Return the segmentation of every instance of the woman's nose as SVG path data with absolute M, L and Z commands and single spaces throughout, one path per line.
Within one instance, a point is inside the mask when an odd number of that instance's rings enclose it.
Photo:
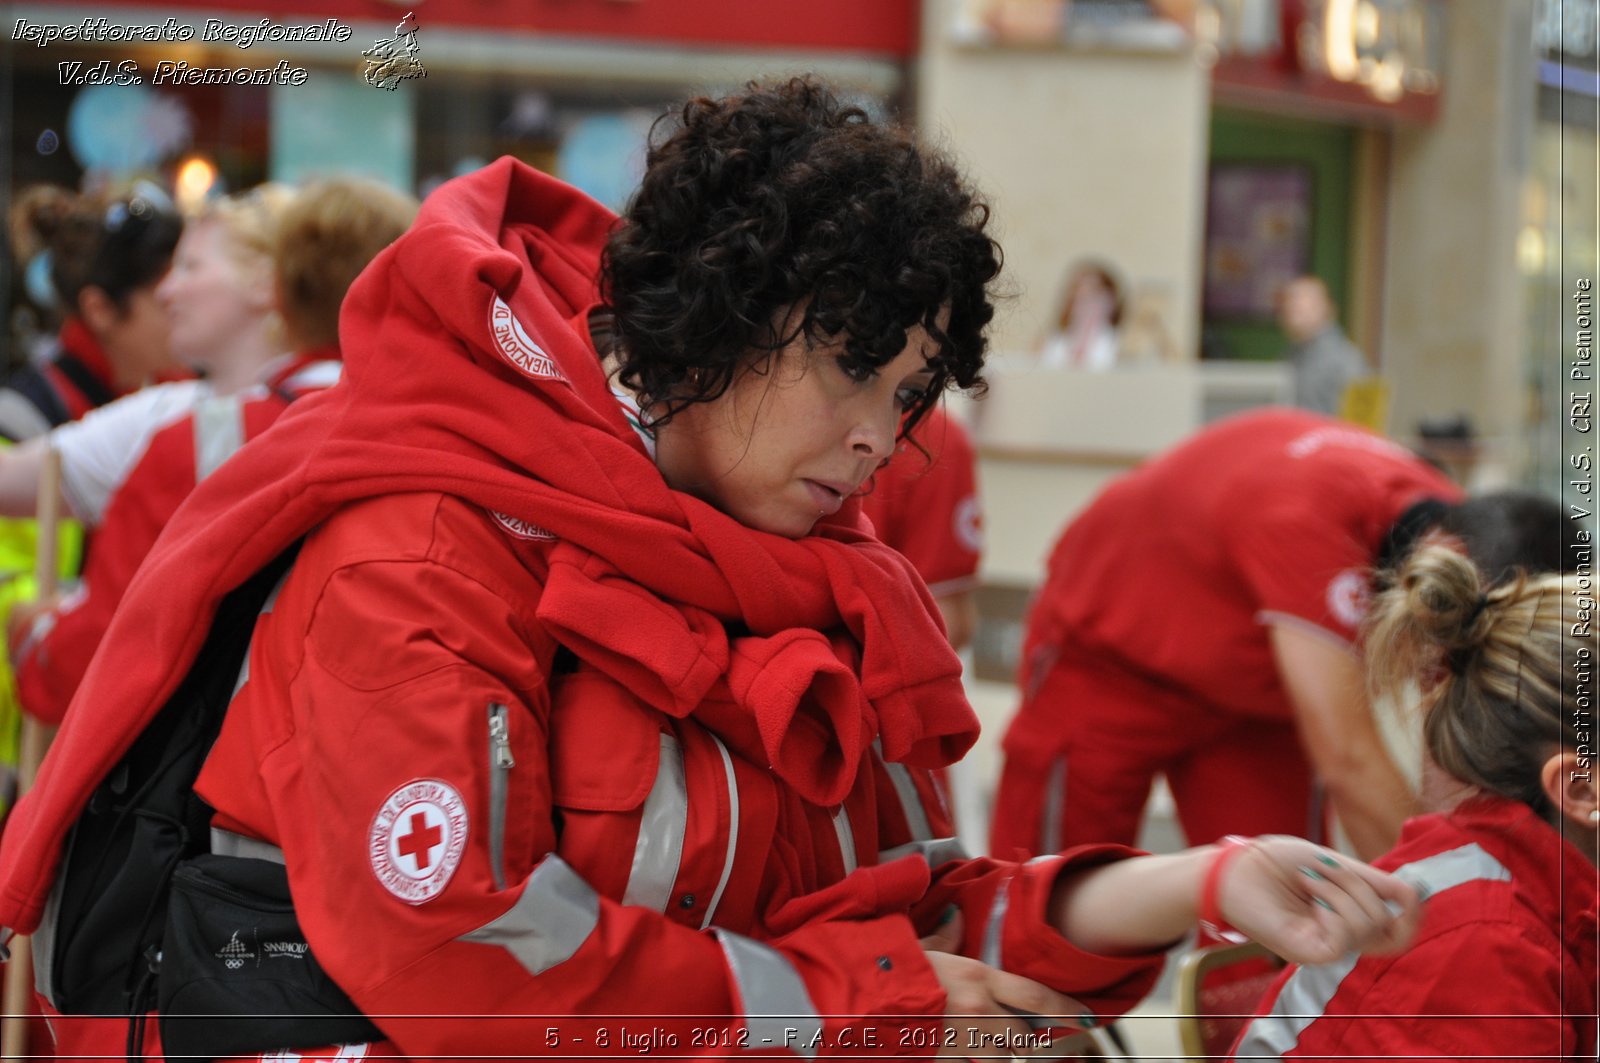
M 875 410 L 860 419 L 852 431 L 851 442 L 853 451 L 862 457 L 880 461 L 888 459 L 892 453 L 899 421 L 896 409 L 890 408 L 880 411 Z

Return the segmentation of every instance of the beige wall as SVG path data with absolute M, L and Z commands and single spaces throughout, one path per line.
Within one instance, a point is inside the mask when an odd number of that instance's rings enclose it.
M 1392 432 L 1410 438 L 1420 418 L 1464 412 L 1471 416 L 1487 446 L 1481 477 L 1490 482 L 1507 478 L 1520 458 L 1522 310 L 1515 255 L 1523 174 L 1528 166 L 1528 136 L 1532 125 L 1534 76 L 1530 51 L 1530 0 L 1454 0 L 1448 11 L 1446 84 L 1439 121 L 1428 127 L 1398 131 L 1394 142 L 1383 347 L 1385 373 L 1393 384 Z
M 955 45 L 948 34 L 953 0 L 925 0 L 922 54 L 919 60 L 917 114 L 922 132 L 951 148 L 993 203 L 1009 279 L 1019 296 L 1003 307 L 992 336 L 997 351 L 1031 348 L 1056 310 L 1060 284 L 1071 261 L 1088 254 L 1106 257 L 1119 267 L 1134 293 L 1160 303 L 1177 352 L 1188 358 L 1196 351 L 1209 76 L 1192 53 L 1145 54 L 1067 49 L 981 49 Z

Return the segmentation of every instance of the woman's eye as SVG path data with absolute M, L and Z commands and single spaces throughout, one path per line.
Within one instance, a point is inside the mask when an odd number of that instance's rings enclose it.
M 878 368 L 869 364 L 853 363 L 840 359 L 837 364 L 848 379 L 856 383 L 866 383 L 876 378 L 878 374 Z
M 927 394 L 927 388 L 923 386 L 905 385 L 896 391 L 896 400 L 903 409 L 909 409 L 920 403 Z

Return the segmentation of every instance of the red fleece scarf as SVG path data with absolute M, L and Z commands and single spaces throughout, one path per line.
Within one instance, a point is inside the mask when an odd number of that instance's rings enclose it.
M 340 385 L 302 401 L 191 494 L 133 583 L 32 792 L 15 809 L 0 848 L 0 924 L 26 931 L 36 926 L 68 828 L 92 790 L 187 673 L 222 597 L 338 508 L 363 497 L 410 491 L 447 492 L 558 538 L 539 612 L 564 644 L 654 707 L 681 717 L 706 707 L 705 724 L 768 762 L 809 801 L 834 804 L 848 791 L 867 746 L 878 736 L 887 759 L 934 767 L 958 759 L 976 738 L 977 724 L 961 690 L 958 661 L 941 636 L 932 601 L 906 561 L 859 530 L 857 505 L 799 542 L 750 530 L 694 498 L 669 489 L 620 413 L 592 351 L 571 320 L 594 299 L 600 252 L 614 217 L 582 194 L 508 158 L 430 195 L 411 231 L 376 260 L 353 287 L 340 320 L 346 369 Z M 750 632 L 730 641 L 723 622 Z

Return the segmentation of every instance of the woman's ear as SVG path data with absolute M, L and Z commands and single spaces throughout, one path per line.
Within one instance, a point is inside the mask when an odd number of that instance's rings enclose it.
M 1595 767 L 1591 757 L 1580 758 L 1576 752 L 1564 751 L 1549 756 L 1541 770 L 1541 782 L 1542 790 L 1562 819 L 1580 828 L 1592 831 L 1600 822 L 1600 789 L 1595 778 Z
M 96 337 L 102 336 L 119 322 L 123 316 L 115 302 L 104 289 L 96 285 L 87 285 L 81 289 L 77 299 L 78 316 Z

